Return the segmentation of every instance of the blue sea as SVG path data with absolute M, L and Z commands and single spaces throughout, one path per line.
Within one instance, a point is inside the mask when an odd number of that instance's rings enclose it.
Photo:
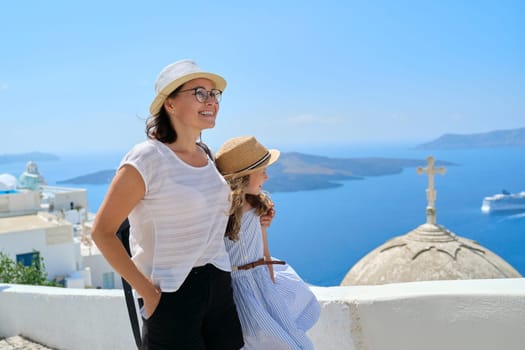
M 427 203 L 425 191 L 428 185 L 428 176 L 418 175 L 415 168 L 406 168 L 400 174 L 367 178 L 342 182 L 343 186 L 333 189 L 271 194 L 276 206 L 277 214 L 269 230 L 269 242 L 272 255 L 288 262 L 309 283 L 322 286 L 338 285 L 352 266 L 369 252 L 392 237 L 404 235 L 426 221 L 425 211 Z M 525 212 L 501 215 L 483 214 L 480 209 L 483 197 L 504 191 L 517 192 L 525 190 L 525 148 L 490 148 L 446 151 L 442 150 L 428 151 L 415 150 L 407 146 L 380 145 L 374 146 L 349 146 L 334 148 L 293 149 L 298 152 L 333 157 L 387 157 L 425 159 L 430 155 L 440 160 L 452 162 L 457 165 L 446 167 L 446 174 L 435 176 L 437 222 L 459 236 L 475 240 L 504 259 L 525 277 Z M 102 170 L 116 168 L 123 154 L 105 154 L 101 155 L 60 155 L 60 161 L 38 162 L 39 170 L 51 186 L 58 181 Z M 88 190 L 89 212 L 97 212 L 107 189 L 108 185 L 65 185 L 71 187 L 82 187 Z M 0 165 L 0 173 L 8 173 L 17 176 L 25 170 L 25 162 Z

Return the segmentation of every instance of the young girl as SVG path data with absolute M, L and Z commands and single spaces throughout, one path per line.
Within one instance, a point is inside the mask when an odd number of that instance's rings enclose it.
M 269 251 L 266 233 L 267 219 L 262 226 L 259 217 L 263 215 L 273 216 L 273 204 L 266 194 L 262 192 L 262 185 L 268 178 L 265 168 L 277 160 L 280 154 L 279 150 L 268 150 L 252 136 L 229 139 L 218 151 L 216 157 L 216 165 L 229 184 L 232 190 L 231 198 L 232 206 L 226 232 L 225 243 L 232 266 L 232 281 L 235 301 L 242 327 L 245 346 L 243 349 L 270 349 L 274 350 L 285 349 L 314 349 L 305 332 L 312 327 L 320 316 L 320 306 L 314 295 L 293 269 L 282 261 L 272 259 Z

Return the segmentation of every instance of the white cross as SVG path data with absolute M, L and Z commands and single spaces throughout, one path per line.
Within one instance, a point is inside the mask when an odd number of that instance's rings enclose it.
M 434 175 L 439 173 L 440 174 L 445 174 L 446 170 L 444 167 L 434 167 L 435 161 L 433 157 L 429 156 L 427 159 L 428 166 L 426 168 L 418 167 L 416 172 L 419 174 L 427 173 L 429 181 L 429 185 L 426 191 L 428 203 L 426 211 L 427 215 L 427 223 L 436 224 L 436 213 L 435 206 L 436 192 L 434 186 Z

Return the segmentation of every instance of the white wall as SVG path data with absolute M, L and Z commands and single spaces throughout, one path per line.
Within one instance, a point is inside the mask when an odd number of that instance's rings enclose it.
M 323 308 L 320 320 L 309 333 L 316 345 L 316 349 L 329 350 L 396 350 L 491 350 L 495 349 L 516 350 L 525 350 L 525 278 L 513 279 L 436 281 L 404 283 L 375 286 L 331 287 L 312 287 L 313 291 L 321 302 Z
M 96 254 L 83 256 L 83 267 L 90 267 L 91 273 L 92 287 L 103 287 L 103 274 L 113 272 L 114 276 L 114 288 L 122 288 L 121 276 L 116 272 L 102 255 L 100 253 Z
M 98 349 L 127 350 L 135 348 L 122 290 L 70 289 L 66 288 L 44 287 L 0 284 L 0 337 L 6 337 L 12 335 L 22 335 L 32 340 L 56 349 L 71 350 L 93 350 Z
M 50 278 L 53 278 L 58 275 L 65 276 L 81 268 L 81 259 L 77 260 L 79 257 L 78 251 L 80 251 L 80 243 L 68 243 L 66 244 L 47 245 L 41 252 L 41 256 L 43 256 L 45 265 Z
M 37 191 L 19 191 L 21 192 L 6 194 L 2 194 L 0 197 L 0 217 L 22 215 L 32 213 L 36 213 L 40 208 L 40 193 Z
M 417 282 L 376 286 L 336 287 L 311 287 L 323 306 L 320 320 L 309 332 L 317 350 L 479 350 L 523 350 L 525 342 L 525 279 L 515 279 Z M 122 290 L 82 290 L 0 284 L 0 337 L 6 337 L 20 334 L 51 347 L 70 350 L 121 349 L 134 349 L 134 344 Z
M 43 188 L 45 192 L 54 192 L 54 210 L 70 210 L 71 208 L 70 204 L 73 202 L 74 207 L 79 206 L 83 208 L 88 209 L 87 195 L 87 189 L 59 187 L 47 186 Z
M 12 259 L 16 261 L 16 255 L 19 254 L 29 253 L 35 250 L 39 252 L 41 257 L 43 257 L 46 270 L 50 279 L 54 279 L 57 276 L 66 276 L 77 269 L 77 265 L 81 265 L 80 248 L 79 243 L 72 243 L 54 244 L 48 245 L 46 241 L 46 229 L 42 228 L 22 232 L 4 233 L 1 237 L 1 245 L 0 250 L 9 255 Z
M 5 253 L 7 253 L 10 257 L 15 258 L 16 254 L 19 254 L 31 252 L 33 249 L 39 251 L 46 245 L 45 229 L 35 229 L 35 230 L 20 232 L 6 233 L 2 234 L 1 239 L 1 250 Z

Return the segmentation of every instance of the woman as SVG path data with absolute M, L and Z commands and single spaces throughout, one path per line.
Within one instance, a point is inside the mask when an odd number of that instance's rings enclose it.
M 196 142 L 203 130 L 214 128 L 221 95 L 227 82 L 219 75 L 202 71 L 196 63 L 190 60 L 180 60 L 164 68 L 158 76 L 155 86 L 156 95 L 151 105 L 146 130 L 148 140 L 133 147 L 123 159 L 97 215 L 92 232 L 93 240 L 114 269 L 126 279 L 143 300 L 143 349 L 240 349 L 243 345 L 241 328 L 233 300 L 230 275 L 231 267 L 223 241 L 229 207 L 229 187 L 203 148 Z M 128 216 L 130 224 L 130 245 L 133 256 L 131 260 L 115 234 L 120 224 Z

